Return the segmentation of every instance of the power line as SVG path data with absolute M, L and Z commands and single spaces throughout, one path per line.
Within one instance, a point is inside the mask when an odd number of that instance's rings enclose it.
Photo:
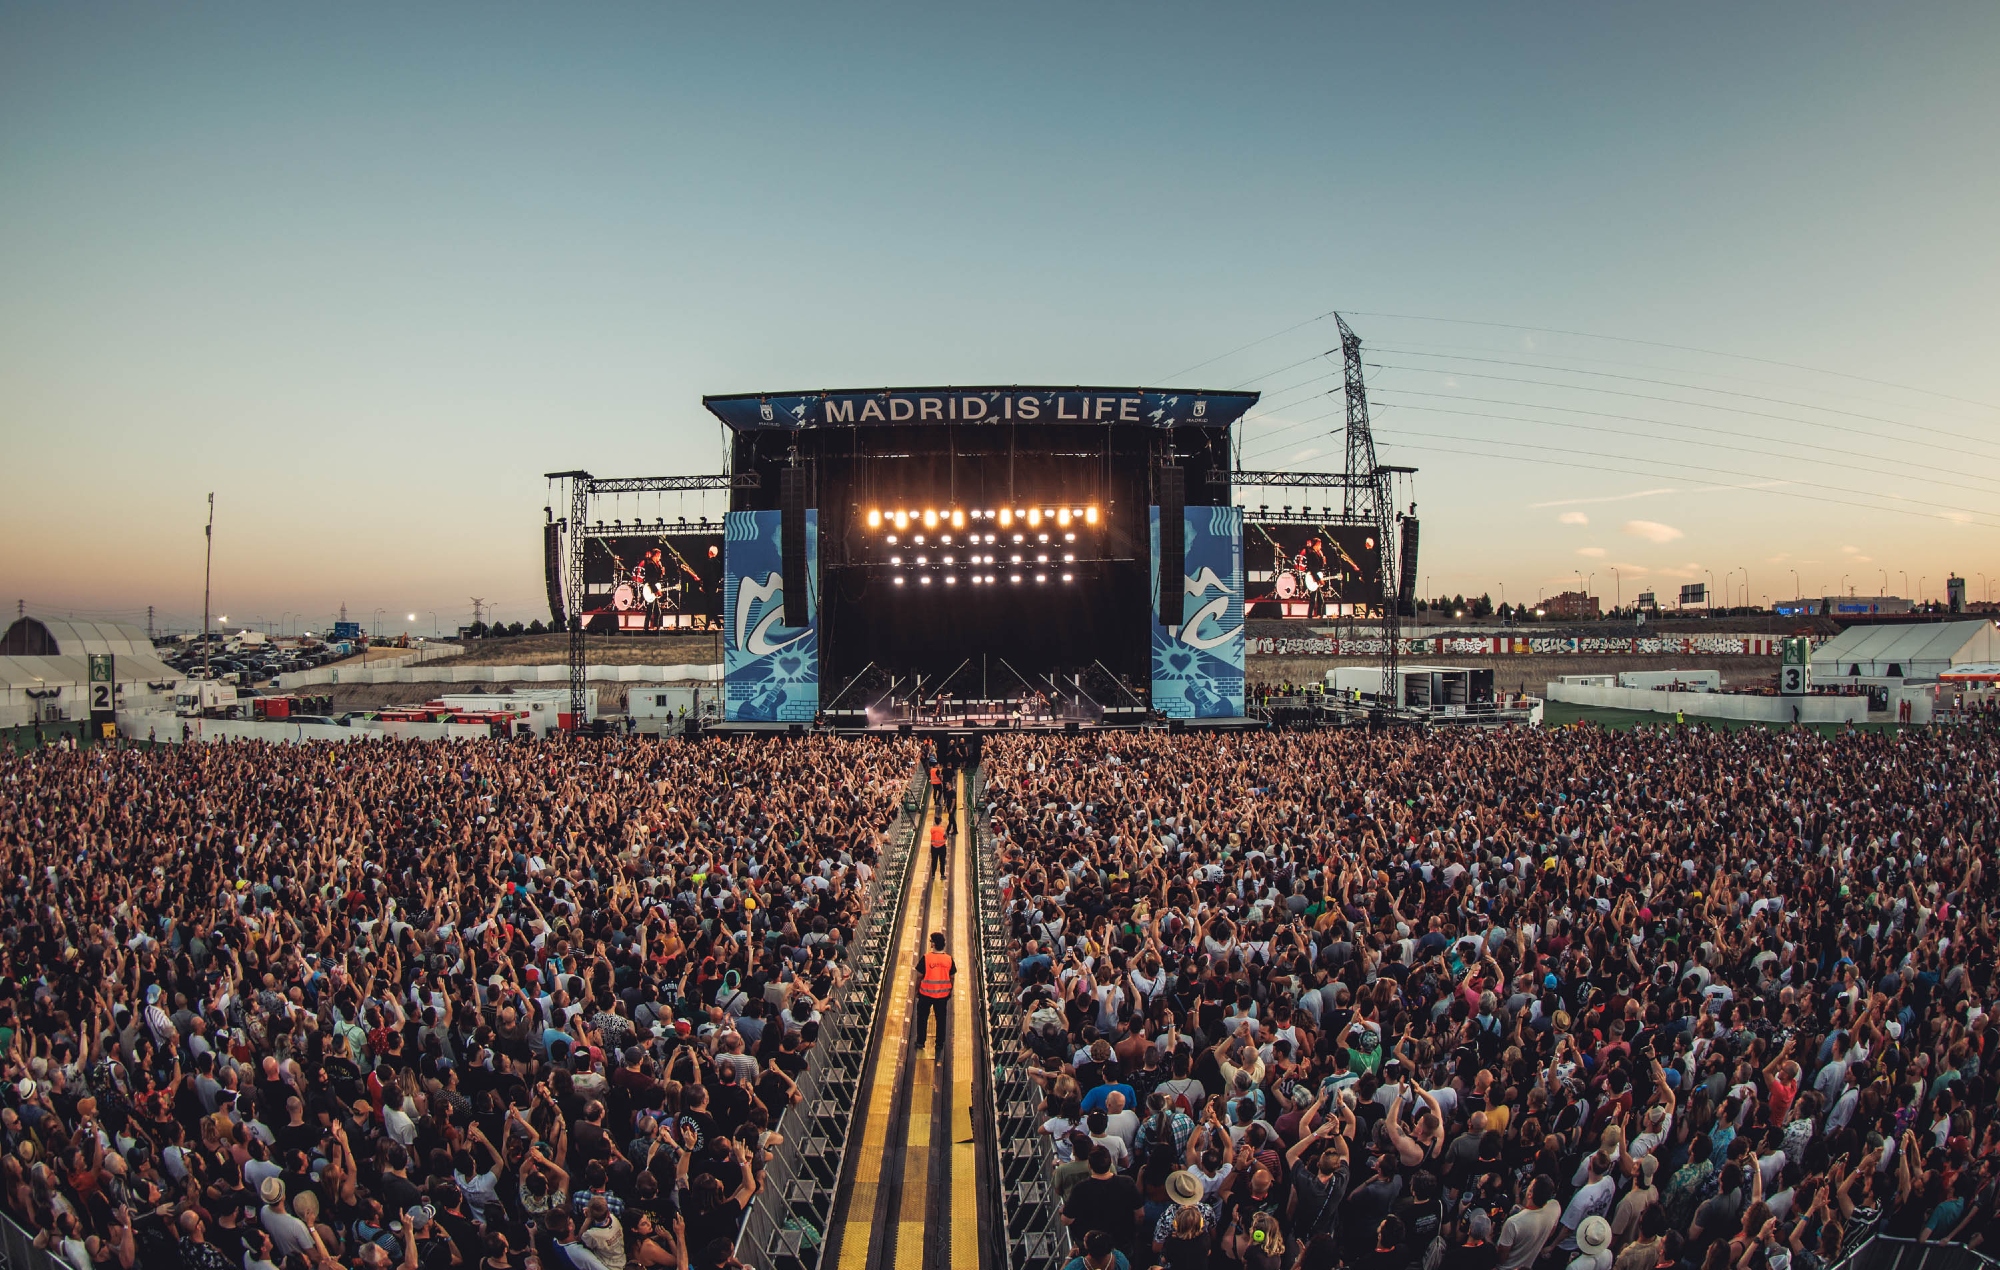
M 1534 355 L 1566 363 L 1575 363 L 1686 375 L 1692 374 L 1706 380 L 1727 381 L 1743 385 L 1837 394 L 1843 400 L 1861 401 L 1894 407 L 1910 407 L 1915 404 L 1899 398 L 1861 393 L 1845 385 L 1822 388 L 1787 380 L 1753 374 L 1592 356 L 1546 348 L 1536 348 Z M 1371 345 L 1374 353 L 1454 358 L 1471 361 L 1488 360 L 1507 365 L 1534 366 L 1538 364 L 1493 354 L 1512 351 L 1483 345 L 1464 345 L 1410 340 L 1411 347 L 1399 347 L 1383 344 Z M 1565 365 L 1545 368 L 1580 373 L 1574 367 Z M 1923 405 L 1914 408 L 1937 411 L 1943 407 Z M 1962 417 L 1953 413 L 1947 417 L 1957 420 Z
M 1295 331 L 1335 316 L 1335 310 L 1329 310 L 1324 313 L 1250 342 L 1227 352 L 1210 358 L 1164 377 L 1164 379 L 1176 378 L 1263 344 Z
M 1428 397 L 1585 414 L 1598 418 L 1627 420 L 1662 427 L 1684 429 L 1765 442 L 1769 444 L 1838 454 L 1850 454 L 1836 448 L 1736 432 L 1726 429 L 1570 408 L 1402 389 L 1389 390 L 1399 396 Z M 1628 429 L 1602 429 L 1552 420 L 1487 412 L 1457 410 L 1408 402 L 1403 408 L 1556 427 L 1570 427 L 1628 437 L 1663 440 L 1673 443 L 1710 445 L 1726 449 L 1742 449 L 1714 442 L 1675 438 L 1652 438 Z M 1849 455 L 1853 457 L 1870 458 L 1875 462 L 1920 468 L 1930 472 L 1972 476 L 1990 483 L 2000 483 L 2000 478 L 1983 477 L 1957 469 L 1882 456 Z M 1930 477 L 1908 476 L 1904 479 L 1918 479 L 1983 493 L 1996 491 Z M 1804 457 L 1801 461 L 1826 464 L 1866 472 L 1878 472 L 1878 468 Z M 1750 453 L 1768 453 L 1762 450 L 1745 450 Z
M 1780 477 L 1745 471 L 1747 477 L 1824 490 L 1851 496 L 1843 499 L 1827 498 L 1779 488 L 1763 488 L 1756 491 L 1850 506 L 1861 506 L 1870 510 L 1900 512 L 1988 528 L 2000 528 L 2000 523 L 1968 520 L 1963 516 L 1992 515 L 1940 504 L 1928 504 L 1963 513 L 1958 517 L 1906 508 L 1852 502 L 1853 498 L 1887 498 L 1900 500 L 1898 496 L 1871 491 L 1858 490 L 1790 477 Z M 1486 438 L 1475 438 L 1413 431 L 1403 434 L 1466 444 L 1504 446 L 1607 459 L 1699 473 L 1702 480 L 1714 480 L 1709 469 L 1693 464 L 1574 449 L 1570 447 L 1548 446 Z M 1483 458 L 1506 457 L 1488 454 L 1474 456 Z M 1629 473 L 1656 477 L 1661 473 Z
M 1936 397 L 2000 411 L 2000 405 L 1905 384 L 1774 359 L 1640 338 L 1598 334 L 1528 325 L 1431 316 L 1348 310 L 1351 315 L 1474 326 L 1559 335 L 1649 346 L 1777 366 L 1818 374 L 1833 376 Z
M 1992 441 L 1938 428 L 1829 407 L 1725 389 L 1604 372 L 1484 358 L 1454 358 L 1462 360 L 1549 370 L 1559 373 L 1593 376 L 1718 394 L 1824 412 L 1936 434 L 1979 445 L 1993 445 Z M 1387 363 L 1370 363 L 1377 368 L 1403 370 L 1424 374 L 1450 375 L 1637 397 L 1711 409 L 1731 409 L 1712 403 L 1621 392 L 1613 389 L 1430 367 L 1401 366 Z M 1810 420 L 1755 411 L 1740 412 L 1815 426 L 1836 428 L 1875 438 L 1878 433 Z M 1906 444 L 1920 444 L 1951 449 L 1928 442 L 1908 440 Z M 1447 356 L 1420 353 L 1416 356 Z

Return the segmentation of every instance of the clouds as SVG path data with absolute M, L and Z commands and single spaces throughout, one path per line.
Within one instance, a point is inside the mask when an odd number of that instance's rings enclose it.
M 1676 527 L 1655 521 L 1645 520 L 1629 520 L 1621 527 L 1625 534 L 1659 544 L 1664 544 L 1684 537 L 1683 531 Z
M 1587 514 L 1579 511 L 1570 511 L 1562 513 L 1558 518 L 1559 522 L 1566 525 L 1589 525 L 1589 518 Z
M 1577 549 L 1577 554 L 1588 557 L 1601 558 L 1608 554 L 1605 548 L 1592 546 Z

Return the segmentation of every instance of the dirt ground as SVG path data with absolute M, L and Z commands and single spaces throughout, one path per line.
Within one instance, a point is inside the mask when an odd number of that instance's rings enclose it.
M 1773 681 L 1778 669 L 1778 657 L 1724 656 L 1695 656 L 1673 657 L 1604 654 L 1520 655 L 1473 657 L 1405 658 L 1413 662 L 1494 669 L 1496 689 L 1541 695 L 1545 684 L 1566 675 L 1615 674 L 1621 671 L 1684 669 L 1721 670 L 1726 687 L 1755 687 Z M 1247 657 L 1246 676 L 1251 683 L 1320 682 L 1326 669 L 1347 665 L 1378 665 L 1370 659 L 1299 656 L 1252 656 Z
M 662 635 L 592 635 L 587 642 L 588 662 L 601 665 L 649 665 L 710 664 L 719 660 L 720 631 Z M 466 652 L 453 660 L 453 664 L 506 666 L 562 663 L 566 658 L 567 636 L 559 632 L 554 634 L 465 641 Z

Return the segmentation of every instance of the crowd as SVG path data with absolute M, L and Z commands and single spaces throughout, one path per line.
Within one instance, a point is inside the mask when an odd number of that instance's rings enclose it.
M 249 743 L 0 753 L 0 1056 L 0 1208 L 70 1269 L 331 1270 L 347 1267 L 579 1270 L 725 1266 L 830 998 L 841 983 L 872 869 L 917 758 L 912 743 L 810 738 L 765 742 L 371 743 L 283 746 Z
M 986 794 L 1020 993 L 1023 1053 L 1038 1083 L 1076 1270 L 1147 1266 L 1410 1270 L 1822 1270 L 1874 1234 L 1990 1246 L 2000 1235 L 2000 1121 L 1996 1121 L 1994 851 L 2000 832 L 2000 730 L 1982 721 L 1921 731 L 1841 734 L 1699 728 L 1010 736 L 988 745 Z

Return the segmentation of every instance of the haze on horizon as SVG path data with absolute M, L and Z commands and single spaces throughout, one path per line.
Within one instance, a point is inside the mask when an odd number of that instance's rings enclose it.
M 11 481 L 0 505 L 0 599 L 42 613 L 199 623 L 205 495 L 217 493 L 216 610 L 237 619 L 419 613 L 418 630 L 467 622 L 475 594 L 506 620 L 544 619 L 539 530 L 549 469 L 635 475 L 717 470 L 722 446 L 702 393 L 888 384 L 1073 383 L 1253 387 L 1267 394 L 1243 436 L 1246 467 L 1336 467 L 1340 453 L 1331 310 L 1345 312 L 1368 347 L 1377 436 L 1392 460 L 1416 465 L 1425 591 L 1529 598 L 1587 581 L 1606 599 L 1711 578 L 1752 599 L 1846 590 L 1939 595 L 1951 570 L 1978 596 L 2000 582 L 2000 166 L 2000 11 L 1989 5 L 1503 9 L 1459 3 L 1395 12 L 1184 7 L 941 9 L 385 6 L 318 8 L 11 5 L 0 13 L 0 414 Z M 627 516 L 720 511 L 691 497 L 627 504 Z

